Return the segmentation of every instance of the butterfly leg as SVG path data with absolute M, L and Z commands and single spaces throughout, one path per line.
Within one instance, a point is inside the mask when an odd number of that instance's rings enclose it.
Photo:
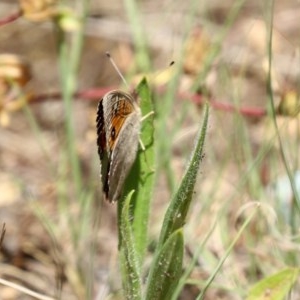
M 145 115 L 141 118 L 141 122 L 142 122 L 155 113 L 153 112 L 155 111 L 151 111 Z
M 145 115 L 141 118 L 141 122 L 142 122 L 155 113 L 153 112 L 155 111 L 151 111 Z M 139 143 L 141 148 L 143 152 L 145 151 L 145 147 L 141 139 L 139 137 Z
M 152 174 L 154 171 L 155 171 L 153 167 L 152 168 L 148 162 L 145 150 L 146 150 L 144 145 L 141 139 L 139 139 L 139 143 L 142 151 L 143 151 L 143 155 L 144 155 L 145 162 Z
M 141 139 L 139 137 L 139 143 L 141 148 L 144 153 L 145 149 L 146 151 L 145 146 Z

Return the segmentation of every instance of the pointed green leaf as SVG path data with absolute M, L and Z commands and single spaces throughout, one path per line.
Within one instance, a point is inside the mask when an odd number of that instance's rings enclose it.
M 183 252 L 184 246 L 182 229 L 179 229 L 172 234 L 168 239 L 156 257 L 153 263 L 152 273 L 149 275 L 147 291 L 146 296 L 145 295 L 146 300 L 163 300 L 170 299 L 172 294 L 173 293 L 182 273 L 182 268 Z
M 281 300 L 285 298 L 288 294 L 297 279 L 299 275 L 299 268 L 288 268 L 275 274 L 269 277 L 265 278 L 254 285 L 251 289 L 247 298 L 247 300 Z
M 183 227 L 185 223 L 187 213 L 193 196 L 194 186 L 196 181 L 199 168 L 203 155 L 204 144 L 208 120 L 208 115 L 209 111 L 208 106 L 206 103 L 204 114 L 204 118 L 202 127 L 199 131 L 196 139 L 196 143 L 190 162 L 188 166 L 185 174 L 181 182 L 180 186 L 178 190 L 174 196 L 169 206 L 165 216 L 162 228 L 158 245 L 158 250 L 173 232 L 179 228 Z
M 120 246 L 120 256 L 122 279 L 125 298 L 130 300 L 135 299 L 137 300 L 141 298 L 142 285 L 141 280 L 140 269 L 138 261 L 138 256 L 135 247 L 135 243 L 130 220 L 130 201 L 133 194 L 133 190 L 127 197 L 122 208 L 121 217 L 120 228 L 119 226 L 121 240 L 122 242 Z
M 147 234 L 150 204 L 152 197 L 154 182 L 154 139 L 153 114 L 142 121 L 142 126 L 140 138 L 145 148 L 145 152 L 140 148 L 138 152 L 137 158 L 125 183 L 124 191 L 124 195 L 127 195 L 133 188 L 136 192 L 131 199 L 131 207 L 133 218 L 132 220 L 133 232 L 135 239 L 137 252 L 139 256 L 140 263 L 143 259 L 147 244 Z M 138 86 L 137 89 L 140 99 L 140 106 L 142 111 L 142 115 L 145 116 L 151 112 L 153 112 L 153 108 L 150 91 L 146 79 L 143 79 Z

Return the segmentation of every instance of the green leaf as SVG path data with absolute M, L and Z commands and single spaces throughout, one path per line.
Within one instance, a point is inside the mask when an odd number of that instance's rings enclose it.
M 254 285 L 251 289 L 247 298 L 247 300 L 282 300 L 289 292 L 297 279 L 299 272 L 299 268 L 288 268 L 281 271 L 269 277 L 265 278 Z
M 192 199 L 194 187 L 201 160 L 203 156 L 203 151 L 207 125 L 208 121 L 208 104 L 205 108 L 203 125 L 196 138 L 196 145 L 193 152 L 191 160 L 178 190 L 171 202 L 166 213 L 163 224 L 158 245 L 156 250 L 156 254 L 150 270 L 146 295 L 146 299 L 150 300 L 163 299 L 170 299 L 181 275 L 183 248 L 183 243 L 182 228 L 185 222 L 187 213 Z M 181 237 L 175 237 L 180 233 Z
M 126 180 L 124 188 L 124 195 L 127 195 L 133 188 L 136 192 L 133 196 L 131 202 L 131 207 L 133 218 L 132 223 L 134 236 L 136 244 L 136 249 L 139 256 L 140 266 L 143 259 L 147 244 L 147 236 L 150 207 L 150 202 L 152 197 L 154 182 L 154 138 L 153 115 L 152 115 L 143 120 L 140 138 L 145 148 L 145 152 L 141 148 L 138 152 L 137 158 Z M 142 112 L 143 117 L 153 111 L 153 107 L 149 88 L 146 79 L 143 79 L 137 87 L 137 91 L 141 100 L 140 105 Z
M 174 291 L 177 284 L 182 273 L 182 268 L 183 252 L 184 246 L 182 229 L 179 229 L 172 234 L 168 239 L 156 257 L 153 263 L 152 273 L 150 275 L 148 281 L 148 285 L 147 292 L 145 298 L 147 300 L 160 300 L 170 299 L 172 294 Z
M 122 241 L 120 252 L 121 269 L 123 286 L 125 297 L 127 299 L 141 299 L 142 292 L 142 285 L 140 273 L 140 269 L 138 261 L 138 256 L 135 247 L 135 243 L 130 220 L 130 201 L 133 194 L 133 190 L 127 197 L 122 208 L 121 217 L 120 230 L 120 234 Z
M 180 186 L 178 190 L 174 196 L 169 206 L 165 216 L 162 228 L 158 245 L 158 249 L 160 249 L 164 243 L 173 232 L 182 227 L 185 223 L 187 214 L 189 209 L 193 194 L 195 184 L 199 168 L 203 155 L 204 144 L 208 120 L 209 107 L 206 103 L 204 114 L 204 118 L 202 128 L 200 129 L 196 139 L 196 143 L 190 162 L 188 166 L 185 174 L 181 182 Z

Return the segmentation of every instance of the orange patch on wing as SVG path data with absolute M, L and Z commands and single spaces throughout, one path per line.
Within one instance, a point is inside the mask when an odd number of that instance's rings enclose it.
M 134 109 L 133 105 L 128 101 L 125 99 L 121 99 L 116 103 L 117 107 L 118 108 L 114 109 L 113 114 L 111 120 L 110 133 L 110 137 L 108 141 L 108 145 L 110 150 L 112 151 L 114 147 L 114 144 L 126 119 L 133 111 Z

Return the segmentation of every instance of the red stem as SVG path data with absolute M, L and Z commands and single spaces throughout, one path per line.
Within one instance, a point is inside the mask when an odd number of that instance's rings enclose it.
M 209 101 L 209 102 L 214 109 L 230 112 L 238 112 L 243 115 L 245 116 L 254 117 L 261 117 L 266 115 L 266 109 L 262 108 L 250 107 L 244 107 L 238 108 L 234 105 L 229 103 L 217 101 L 213 99 Z M 193 103 L 200 104 L 204 104 L 206 100 L 200 95 L 198 94 L 190 95 L 192 94 L 180 94 L 179 97 L 182 98 L 186 98 L 191 99 Z
M 74 95 L 74 98 L 81 98 L 89 100 L 93 100 L 100 99 L 108 92 L 112 90 L 111 86 L 106 88 L 95 88 L 81 91 L 77 91 Z M 36 95 L 31 96 L 30 101 L 30 103 L 34 103 L 44 101 L 51 99 L 61 99 L 62 96 L 60 92 L 51 92 L 47 93 Z
M 0 26 L 5 25 L 12 22 L 16 20 L 22 16 L 22 12 L 20 9 L 19 11 L 12 14 L 2 19 L 0 19 Z
M 215 100 L 211 100 L 210 103 L 213 108 L 224 111 L 231 112 L 238 112 L 243 115 L 253 117 L 261 117 L 267 114 L 265 109 L 246 107 L 238 108 L 233 105 L 229 103 L 220 102 Z M 106 88 L 97 88 L 75 92 L 74 97 L 76 98 L 81 98 L 90 100 L 100 99 L 109 91 L 113 88 L 110 87 Z M 44 94 L 34 95 L 30 98 L 30 102 L 37 102 L 44 101 L 50 99 L 61 99 L 61 92 L 53 92 Z M 201 95 L 198 94 L 180 93 L 177 96 L 181 99 L 189 99 L 193 102 L 197 104 L 204 104 L 205 101 Z M 0 26 L 5 25 L 16 20 L 23 15 L 20 9 L 19 11 L 1 20 L 0 21 Z M 160 88 L 158 92 L 163 92 Z
M 249 107 L 244 107 L 238 108 L 230 103 L 222 102 L 214 100 L 210 100 L 209 102 L 212 107 L 218 110 L 229 112 L 238 112 L 244 116 L 255 117 L 261 117 L 266 115 L 266 109 L 261 108 Z M 79 91 L 74 94 L 74 98 L 82 98 L 88 100 L 98 100 L 102 98 L 105 94 L 116 87 L 107 87 L 105 88 L 96 88 L 85 90 Z M 30 101 L 35 103 L 43 101 L 50 99 L 61 99 L 61 92 L 53 92 L 52 93 L 48 93 L 36 95 L 31 97 Z M 180 93 L 177 95 L 179 99 L 189 99 L 196 104 L 204 104 L 206 100 L 199 94 Z

